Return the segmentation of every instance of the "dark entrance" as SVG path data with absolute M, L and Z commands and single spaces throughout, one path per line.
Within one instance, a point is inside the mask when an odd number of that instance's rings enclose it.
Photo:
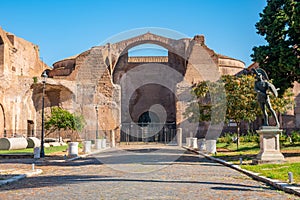
M 34 135 L 34 122 L 31 120 L 27 120 L 27 137 L 33 137 Z
M 147 143 L 149 142 L 162 143 L 166 144 L 172 141 L 176 135 L 176 126 L 175 122 L 159 123 L 148 123 L 140 122 L 142 123 L 137 123 L 138 126 L 134 126 L 137 128 L 133 128 L 133 123 L 122 123 L 121 136 L 121 142 L 127 142 L 125 143 L 134 142 L 138 143 L 142 142 Z

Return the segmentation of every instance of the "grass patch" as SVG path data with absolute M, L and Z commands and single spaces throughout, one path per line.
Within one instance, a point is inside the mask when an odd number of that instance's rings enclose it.
M 295 184 L 296 183 L 300 183 L 300 163 L 287 163 L 285 164 L 271 164 L 251 165 L 242 165 L 241 167 L 244 169 L 255 172 L 259 173 L 259 174 L 267 177 L 273 179 L 275 179 L 283 181 L 288 182 L 288 172 L 292 172 L 293 174 Z
M 259 151 L 259 144 L 258 144 L 255 142 L 249 142 L 245 143 L 241 142 L 237 151 L 237 147 L 236 143 L 232 143 L 227 146 L 226 148 L 231 151 L 243 152 L 247 152 L 247 153 L 251 152 L 255 152 Z
M 284 150 L 300 150 L 300 143 L 293 143 L 295 144 L 288 143 L 284 143 L 281 145 L 281 149 Z
M 256 142 L 241 142 L 237 151 L 236 147 L 236 143 L 217 143 L 217 154 L 213 156 L 235 164 L 239 164 L 241 157 L 243 160 L 243 164 L 241 167 L 244 169 L 258 173 L 263 176 L 273 179 L 282 180 L 280 181 L 288 182 L 288 172 L 292 172 L 294 176 L 294 182 L 298 184 L 300 183 L 300 163 L 297 159 L 293 162 L 295 163 L 274 164 L 246 165 L 252 163 L 252 160 L 256 157 L 260 150 L 259 144 Z M 300 146 L 299 142 L 293 144 L 288 142 L 281 142 L 281 146 L 280 150 L 284 152 L 286 156 L 291 153 L 293 157 L 299 155 Z
M 216 146 L 218 148 L 225 148 L 229 145 L 226 143 L 217 143 Z
M 226 161 L 231 162 L 235 164 L 239 164 L 239 159 L 242 158 L 244 162 L 250 160 L 254 159 L 259 152 L 260 150 L 259 144 L 255 142 L 241 142 L 239 146 L 239 149 L 237 151 L 236 144 L 237 143 L 229 143 L 231 144 L 225 143 L 217 143 L 217 154 L 213 157 L 217 157 Z M 300 144 L 296 143 L 298 144 L 283 144 L 281 148 L 281 151 L 283 151 L 287 153 L 289 152 L 298 151 L 300 150 Z
M 0 154 L 21 154 L 26 153 L 26 154 L 35 152 L 33 148 L 26 148 L 28 149 L 12 150 L 0 150 Z M 68 147 L 66 146 L 68 145 L 64 145 L 64 146 L 47 147 L 45 149 L 45 154 L 49 154 L 53 153 L 58 152 L 66 151 Z

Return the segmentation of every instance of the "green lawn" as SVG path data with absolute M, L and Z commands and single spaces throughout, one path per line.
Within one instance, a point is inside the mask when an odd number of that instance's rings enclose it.
M 288 182 L 288 172 L 292 172 L 293 174 L 295 184 L 296 183 L 300 183 L 300 163 L 287 163 L 285 164 L 271 164 L 251 165 L 242 165 L 241 167 L 244 169 L 255 172 L 259 173 L 259 174 L 267 177 L 273 179 L 281 180 L 287 182 Z
M 235 156 L 242 156 L 240 157 L 247 156 L 245 157 L 259 154 L 260 149 L 259 144 L 254 142 L 249 142 L 245 143 L 241 142 L 239 146 L 239 148 L 237 151 L 236 143 L 226 144 L 228 143 L 217 143 L 217 154 L 214 156 L 219 157 L 227 157 L 229 158 Z M 300 144 L 298 143 L 296 144 L 285 144 L 280 148 L 282 152 L 283 151 L 288 150 L 286 151 L 300 150 Z M 228 161 L 235 161 L 233 160 L 229 160 L 225 159 Z M 235 160 L 239 160 L 239 158 Z
M 28 149 L 12 150 L 0 150 L 0 154 L 13 154 L 28 153 L 32 153 L 34 152 L 33 148 L 26 148 Z M 63 145 L 65 146 L 48 147 L 45 148 L 45 154 L 50 154 L 52 153 L 66 151 L 67 149 L 67 145 Z
M 263 176 L 270 178 L 279 180 L 287 182 L 288 180 L 288 172 L 293 172 L 294 178 L 294 182 L 298 184 L 300 183 L 300 162 L 279 164 L 269 164 L 251 165 L 252 161 L 256 156 L 259 152 L 260 148 L 258 143 L 254 142 L 250 142 L 244 143 L 242 141 L 237 151 L 236 147 L 236 143 L 226 144 L 228 143 L 217 143 L 217 154 L 213 156 L 230 162 L 234 164 L 239 164 L 239 159 L 242 158 L 243 160 L 243 164 L 241 167 L 244 169 L 258 173 Z M 299 155 L 300 145 L 298 142 L 297 144 L 283 143 L 280 151 L 290 152 L 288 153 L 295 152 L 295 155 Z
M 245 143 L 241 142 L 237 151 L 237 147 L 236 143 L 229 143 L 231 144 L 223 143 L 217 143 L 217 148 L 222 148 L 226 149 L 230 151 L 243 152 L 251 153 L 252 152 L 254 153 L 259 151 L 259 144 L 254 142 L 249 142 Z

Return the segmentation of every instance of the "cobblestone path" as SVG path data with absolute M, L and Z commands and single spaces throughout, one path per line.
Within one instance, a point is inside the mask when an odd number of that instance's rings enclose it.
M 212 200 L 219 199 L 240 199 L 244 200 L 249 199 L 276 199 L 280 200 L 289 199 L 300 199 L 295 196 L 287 194 L 283 192 L 277 191 L 262 183 L 255 181 L 236 171 L 180 149 L 172 146 L 136 146 L 129 149 L 113 149 L 102 152 L 94 157 L 89 157 L 70 162 L 62 162 L 56 161 L 39 163 L 36 167 L 43 170 L 43 174 L 36 177 L 30 177 L 14 183 L 0 187 L 0 199 L 35 199 L 142 199 L 208 199 Z M 9 167 L 15 163 L 1 163 L 1 167 Z M 28 160 L 27 167 L 29 168 L 31 164 Z

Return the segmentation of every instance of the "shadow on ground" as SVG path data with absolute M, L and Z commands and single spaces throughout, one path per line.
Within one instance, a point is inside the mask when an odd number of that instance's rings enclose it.
M 129 184 L 134 182 L 137 183 L 155 183 L 170 184 L 168 183 L 175 184 L 193 184 L 212 185 L 211 189 L 218 190 L 236 190 L 253 191 L 258 190 L 256 191 L 261 191 L 261 189 L 271 189 L 268 187 L 254 186 L 242 184 L 235 183 L 216 182 L 202 181 L 168 180 L 164 180 L 158 179 L 160 180 L 150 179 L 132 179 L 112 177 L 108 176 L 88 175 L 65 175 L 63 176 L 50 176 L 32 177 L 22 180 L 20 184 L 19 183 L 17 187 L 13 184 L 7 185 L 0 187 L 0 191 L 19 189 L 44 188 L 42 187 L 53 187 L 61 185 L 80 184 L 91 182 L 96 183 L 102 184 L 114 182 L 117 184 L 124 183 Z

